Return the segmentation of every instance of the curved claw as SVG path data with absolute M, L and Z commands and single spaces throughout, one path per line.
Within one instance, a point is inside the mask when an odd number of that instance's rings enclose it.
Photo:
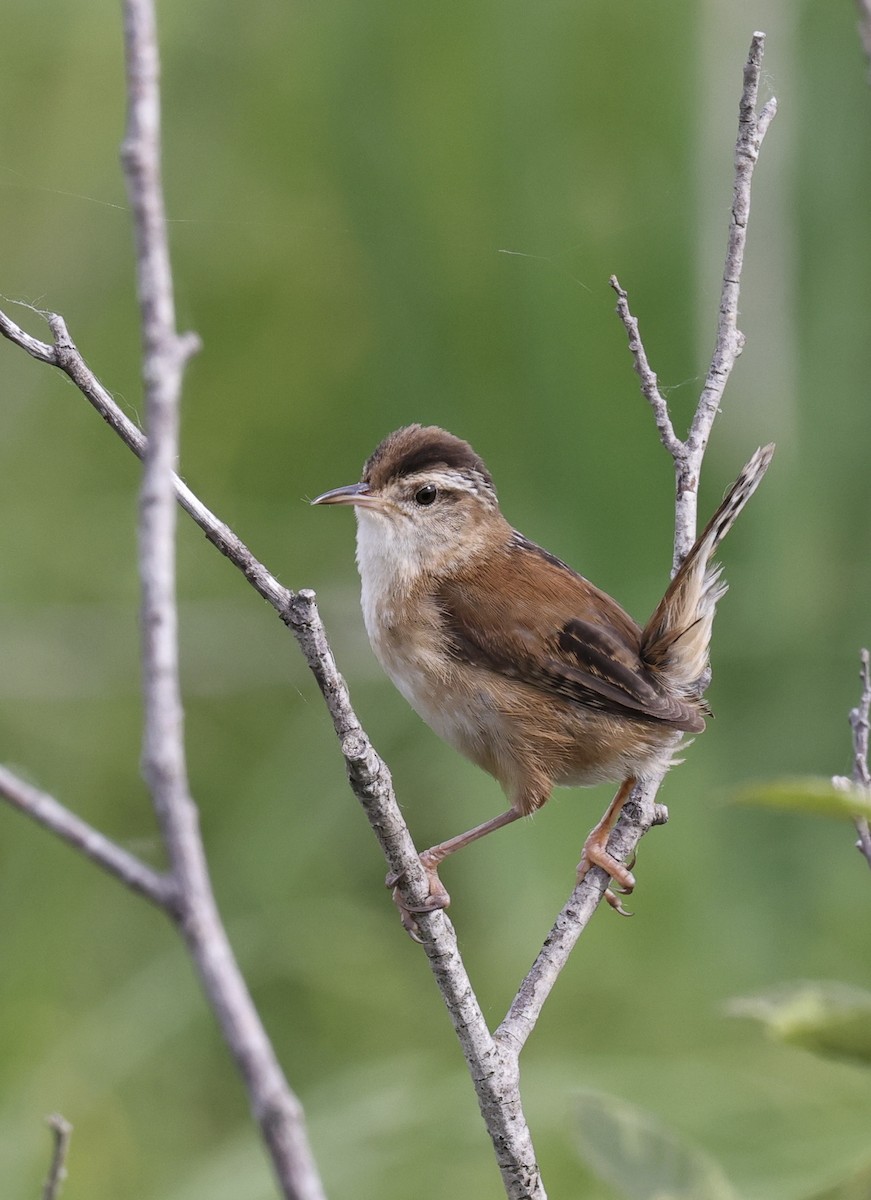
M 392 894 L 393 901 L 399 911 L 401 922 L 403 927 L 412 939 L 419 944 L 423 944 L 423 940 L 420 934 L 419 928 L 412 915 L 404 904 L 397 888 L 394 888 Z
M 634 913 L 624 908 L 618 895 L 610 889 L 606 889 L 602 896 L 615 912 L 625 917 L 632 917 Z

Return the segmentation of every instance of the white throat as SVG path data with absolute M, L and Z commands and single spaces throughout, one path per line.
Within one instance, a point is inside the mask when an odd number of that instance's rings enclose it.
M 421 547 L 419 534 L 408 520 L 397 521 L 363 509 L 357 509 L 356 559 L 362 587 L 361 601 L 365 625 L 370 639 L 374 644 L 381 628 L 393 625 L 395 605 L 403 601 L 425 569 L 420 553 Z

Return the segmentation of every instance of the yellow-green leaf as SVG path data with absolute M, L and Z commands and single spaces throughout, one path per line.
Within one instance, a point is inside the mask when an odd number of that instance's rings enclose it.
M 784 809 L 840 818 L 871 817 L 871 796 L 852 785 L 837 788 L 830 779 L 808 776 L 761 782 L 748 785 L 735 793 L 733 799 L 737 803 Z
M 801 981 L 780 985 L 750 996 L 733 999 L 726 1008 L 730 1015 L 747 1017 L 759 1021 L 773 1038 L 802 1047 L 821 1055 L 871 1065 L 871 992 L 845 983 L 822 981 Z
M 737 1200 L 737 1195 L 717 1163 L 705 1153 L 660 1122 L 655 1116 L 622 1099 L 603 1092 L 585 1089 L 576 1098 L 576 1142 L 581 1157 L 594 1172 L 627 1200 Z

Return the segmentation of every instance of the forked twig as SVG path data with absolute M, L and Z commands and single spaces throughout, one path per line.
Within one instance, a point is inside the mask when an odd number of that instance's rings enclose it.
M 687 439 L 682 442 L 675 433 L 667 405 L 649 361 L 626 294 L 615 275 L 609 280 L 618 297 L 617 312 L 625 327 L 643 395 L 651 405 L 661 441 L 673 459 L 676 479 L 675 524 L 673 570 L 677 570 L 696 538 L 698 482 L 707 441 L 730 374 L 745 341 L 737 326 L 739 290 L 749 214 L 752 174 L 766 130 L 777 109 L 773 97 L 757 115 L 756 108 L 765 36 L 757 31 L 753 36 L 744 72 L 736 147 L 732 206 L 715 345 L 710 366 Z M 533 1029 L 553 985 L 600 900 L 609 879 L 597 868 L 588 872 L 566 903 L 496 1034 L 519 1050 Z M 642 836 L 663 819 L 654 801 L 664 774 L 635 788 L 612 833 L 608 849 L 620 862 L 633 854 Z

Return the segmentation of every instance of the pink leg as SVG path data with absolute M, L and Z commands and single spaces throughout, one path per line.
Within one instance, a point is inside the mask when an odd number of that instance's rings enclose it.
M 409 908 L 402 902 L 396 887 L 400 877 L 392 873 L 387 877 L 386 886 L 393 888 L 393 899 L 399 909 L 406 929 L 416 937 L 417 933 L 412 914 L 446 908 L 451 898 L 438 877 L 438 868 L 445 858 L 484 836 L 516 820 L 523 814 L 512 808 L 460 835 L 456 836 L 426 850 L 419 856 L 429 883 L 429 900 L 420 906 Z
M 577 878 L 580 883 L 592 865 L 599 866 L 615 881 L 621 885 L 620 891 L 625 895 L 631 894 L 635 886 L 635 880 L 630 870 L 607 851 L 607 841 L 617 819 L 636 782 L 635 777 L 629 777 L 623 783 L 603 816 L 586 839 L 577 871 Z M 618 896 L 608 889 L 603 895 L 610 905 L 623 915 L 629 915 L 623 908 Z

